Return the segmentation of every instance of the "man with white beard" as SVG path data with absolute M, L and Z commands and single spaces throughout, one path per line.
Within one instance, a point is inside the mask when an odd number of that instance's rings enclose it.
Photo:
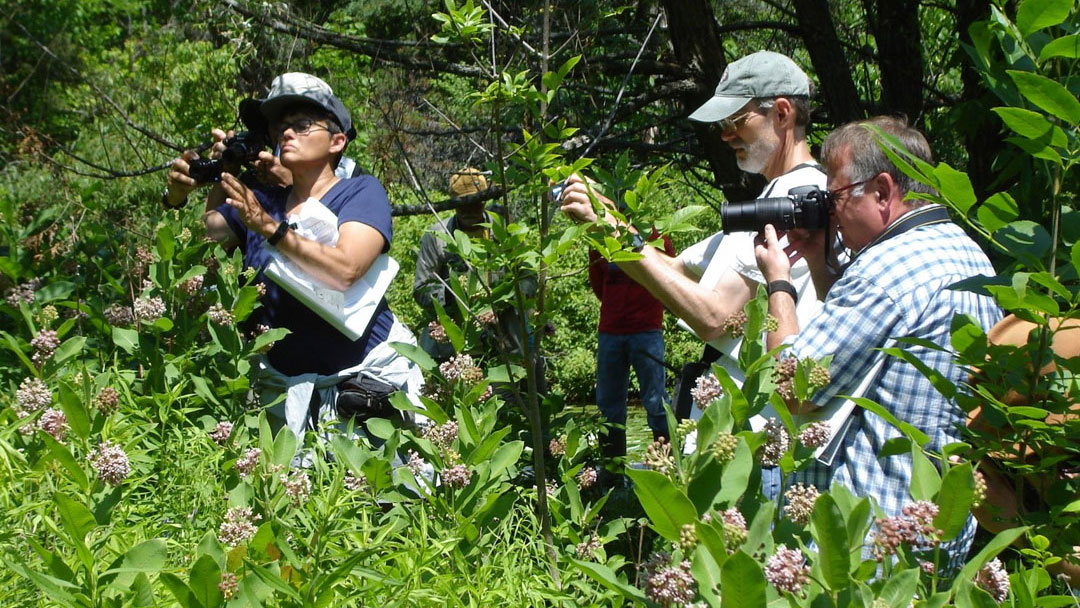
M 768 51 L 759 51 L 729 64 L 715 90 L 714 96 L 689 116 L 691 120 L 720 123 L 723 140 L 734 149 L 739 167 L 746 172 L 761 174 L 770 180 L 758 198 L 786 196 L 793 187 L 808 186 L 826 187 L 826 174 L 813 158 L 805 137 L 809 121 L 809 101 L 813 86 L 808 76 L 787 56 Z M 701 339 L 707 343 L 702 364 L 719 363 L 740 383 L 745 376 L 736 363 L 741 340 L 734 339 L 727 330 L 765 282 L 754 256 L 754 232 L 716 233 L 673 257 L 656 248 L 645 246 L 643 238 L 636 238 L 642 259 L 617 263 L 625 273 L 642 285 Z M 815 289 L 807 263 L 800 260 L 792 268 L 791 280 L 766 285 L 770 293 L 777 289 L 797 296 L 799 318 L 807 320 L 818 312 L 827 284 Z M 590 222 L 597 220 L 583 179 L 576 175 L 570 178 L 559 200 L 562 210 L 574 220 Z M 614 216 L 606 214 L 604 220 L 614 224 Z M 684 374 L 683 382 L 693 381 Z M 605 206 L 612 203 L 600 197 Z M 690 415 L 699 418 L 700 410 Z

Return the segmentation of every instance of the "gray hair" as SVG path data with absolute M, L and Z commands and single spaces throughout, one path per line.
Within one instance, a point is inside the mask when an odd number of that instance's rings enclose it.
M 934 189 L 907 176 L 888 158 L 875 138 L 873 131 L 866 127 L 871 126 L 897 138 L 906 151 L 922 161 L 932 164 L 933 160 L 929 144 L 921 132 L 907 124 L 906 119 L 884 116 L 848 123 L 838 128 L 828 135 L 822 145 L 821 152 L 822 160 L 829 166 L 834 166 L 845 149 L 851 149 L 851 162 L 845 168 L 847 180 L 852 183 L 870 180 L 882 173 L 888 173 L 903 193 L 916 193 L 937 194 Z M 926 200 L 907 200 L 908 206 L 917 207 L 926 204 Z M 863 189 L 859 187 L 852 193 L 856 195 Z
M 795 111 L 795 126 L 805 129 L 809 128 L 811 115 L 810 96 L 789 96 L 783 95 L 775 97 L 754 98 L 754 101 L 759 111 L 763 113 L 768 113 L 775 105 L 775 100 L 780 97 L 788 99 Z M 812 95 L 814 90 L 811 82 L 810 89 Z

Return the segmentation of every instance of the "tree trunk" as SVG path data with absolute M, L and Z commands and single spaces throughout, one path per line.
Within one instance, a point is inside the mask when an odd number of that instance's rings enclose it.
M 865 117 L 852 76 L 852 72 L 837 35 L 827 0 L 801 0 L 793 3 L 804 42 L 820 84 L 817 96 L 824 104 L 824 115 L 816 121 L 832 125 L 839 125 Z
M 984 200 L 990 193 L 991 185 L 996 177 L 991 165 L 1003 146 L 1002 134 L 997 116 L 988 110 L 998 101 L 985 87 L 979 74 L 965 54 L 960 61 L 963 88 L 960 106 L 953 111 L 961 118 L 956 123 L 962 134 L 968 157 L 966 169 L 971 179 L 978 200 Z M 981 0 L 957 0 L 956 7 L 958 38 L 962 44 L 972 44 L 968 28 L 975 22 L 989 17 L 989 5 Z M 957 53 L 964 54 L 960 48 Z
M 711 97 L 727 64 L 723 51 L 721 34 L 710 4 L 705 0 L 663 0 L 670 40 L 678 63 L 684 66 L 689 77 L 699 84 L 696 90 L 681 95 L 683 114 L 687 115 Z M 728 200 L 739 201 L 752 199 L 761 188 L 761 178 L 744 173 L 738 168 L 733 151 L 720 137 L 720 130 L 716 125 L 690 121 L 714 177 L 714 185 L 721 189 Z
M 922 56 L 920 25 L 918 19 L 919 2 L 915 0 L 876 0 L 876 13 L 870 21 L 877 44 L 882 93 L 880 113 L 892 114 L 903 113 L 911 124 L 915 125 L 922 122 L 924 68 Z

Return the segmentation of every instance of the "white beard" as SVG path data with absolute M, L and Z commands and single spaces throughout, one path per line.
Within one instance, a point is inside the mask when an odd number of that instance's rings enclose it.
M 776 144 L 760 136 L 756 141 L 744 147 L 744 156 L 741 158 L 737 156 L 737 164 L 741 170 L 749 173 L 758 174 L 762 173 L 776 149 Z

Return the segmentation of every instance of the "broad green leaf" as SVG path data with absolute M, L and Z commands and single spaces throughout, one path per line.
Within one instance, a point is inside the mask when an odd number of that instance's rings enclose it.
M 90 483 L 85 471 L 72 454 L 67 446 L 56 441 L 53 437 L 42 434 L 42 439 L 49 448 L 50 456 L 58 461 L 74 483 L 81 489 L 85 491 L 88 490 Z
M 626 473 L 634 483 L 634 491 L 657 532 L 670 541 L 678 542 L 682 525 L 696 523 L 698 515 L 693 504 L 683 491 L 676 487 L 669 478 L 655 471 L 631 469 L 627 469 Z
M 258 576 L 261 581 L 276 591 L 283 594 L 294 601 L 301 604 L 303 603 L 303 599 L 299 594 L 297 590 L 284 580 L 277 574 L 265 567 L 258 565 L 251 561 L 247 561 L 247 567 Z
M 697 584 L 699 595 L 713 608 L 720 608 L 720 597 L 717 592 L 721 583 L 721 568 L 706 547 L 698 545 L 692 556 L 691 572 Z
M 1039 61 L 1042 62 L 1054 57 L 1060 57 L 1073 59 L 1080 58 L 1080 34 L 1072 34 L 1055 39 L 1044 46 L 1040 52 Z
M 438 366 L 432 357 L 417 345 L 398 342 L 390 342 L 389 346 L 397 352 L 411 361 L 415 363 L 424 371 L 430 371 Z
M 934 526 L 943 531 L 940 539 L 947 541 L 957 537 L 964 529 L 968 519 L 975 494 L 974 478 L 971 463 L 961 465 L 950 468 L 943 478 L 941 484 L 941 488 L 935 501 L 939 508 L 939 512 L 934 521 Z
M 1080 121 L 1080 102 L 1065 86 L 1054 80 L 1029 72 L 1011 70 L 1007 72 L 1023 96 L 1029 101 L 1041 109 L 1055 116 L 1069 124 L 1075 124 Z
M 987 231 L 992 233 L 1005 226 L 1010 222 L 1016 220 L 1019 215 L 1019 208 L 1014 198 L 1006 192 L 1000 192 L 991 196 L 980 205 L 977 210 L 977 217 L 979 221 Z
M 1010 129 L 1019 135 L 1028 139 L 1042 141 L 1056 147 L 1065 147 L 1067 143 L 1067 136 L 1063 130 L 1049 121 L 1041 114 L 1027 109 L 1012 107 L 998 107 L 992 109 Z
M 721 608 L 760 608 L 766 605 L 766 582 L 762 568 L 750 555 L 741 550 L 736 552 L 726 560 L 721 569 L 722 595 Z
M 818 545 L 819 553 L 819 565 L 822 571 L 823 583 L 830 589 L 838 592 L 850 586 L 851 549 L 843 516 L 836 502 L 828 493 L 819 496 L 815 502 L 811 518 L 811 533 Z
M 961 172 L 941 162 L 934 170 L 934 175 L 938 181 L 938 187 L 940 194 L 953 203 L 965 216 L 977 200 L 972 184 L 966 173 Z
M 891 573 L 877 598 L 885 601 L 885 606 L 900 608 L 904 608 L 910 605 L 916 593 L 919 579 L 919 569 L 913 568 Z
M 54 496 L 64 529 L 77 541 L 82 542 L 90 531 L 97 527 L 97 523 L 91 511 L 86 506 L 63 494 L 58 492 Z
M 1012 544 L 1015 540 L 1023 535 L 1029 528 L 1025 526 L 1005 530 L 999 533 L 963 566 L 955 580 L 960 581 L 970 581 L 982 567 L 999 553 Z
M 287 427 L 282 427 L 279 431 L 274 440 L 272 456 L 274 464 L 281 466 L 288 466 L 296 454 L 297 444 L 297 439 L 292 430 Z
M 941 485 L 941 478 L 937 469 L 920 448 L 912 449 L 912 475 L 910 493 L 915 500 L 931 500 L 939 492 Z
M 716 502 L 729 506 L 735 503 L 746 491 L 753 469 L 753 455 L 747 443 L 743 437 L 739 437 L 733 460 L 725 465 L 720 490 L 716 497 Z
M 203 608 L 207 605 L 198 600 L 190 588 L 179 577 L 172 573 L 166 572 L 160 574 L 159 579 L 165 586 L 173 596 L 178 604 L 183 608 Z
M 61 383 L 59 389 L 59 404 L 65 415 L 72 431 L 81 439 L 85 439 L 89 436 L 91 428 L 89 411 L 83 399 L 81 390 L 77 392 L 70 389 L 66 383 Z
M 133 354 L 139 348 L 139 337 L 137 331 L 130 329 L 118 327 L 112 327 L 112 336 L 114 344 L 124 350 L 129 354 Z
M 161 539 L 152 539 L 143 542 L 131 548 L 124 554 L 120 566 L 109 570 L 105 574 L 125 572 L 145 572 L 156 573 L 164 567 L 167 557 L 167 549 L 165 541 Z
M 28 570 L 20 566 L 9 564 L 13 570 L 29 580 L 49 598 L 63 606 L 73 607 L 85 605 L 78 601 L 71 591 L 81 591 L 80 587 L 71 583 L 39 572 Z
M 645 603 L 646 597 L 642 591 L 624 581 L 608 566 L 576 559 L 569 557 L 569 562 L 597 582 L 606 588 L 638 602 Z
M 55 351 L 51 360 L 54 365 L 58 366 L 68 359 L 79 354 L 82 350 L 85 344 L 87 339 L 81 336 L 76 336 L 64 341 Z
M 493 478 L 500 475 L 510 466 L 517 461 L 524 447 L 524 441 L 517 440 L 506 444 L 500 447 L 491 458 L 490 463 L 490 471 Z
M 191 568 L 188 587 L 193 595 L 203 606 L 209 607 L 222 605 L 223 595 L 217 584 L 221 581 L 221 570 L 216 560 L 211 555 L 202 555 Z
M 1067 0 L 1024 0 L 1017 10 L 1015 23 L 1022 36 L 1026 38 L 1036 31 L 1060 24 L 1067 19 L 1073 7 L 1074 2 Z

